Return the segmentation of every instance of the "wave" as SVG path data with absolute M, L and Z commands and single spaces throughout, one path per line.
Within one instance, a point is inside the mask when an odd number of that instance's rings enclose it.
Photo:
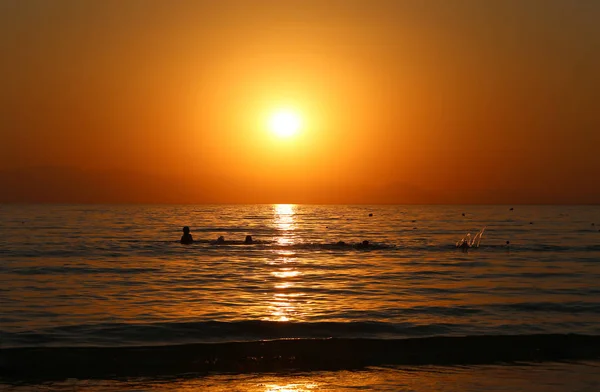
M 578 360 L 596 360 L 600 358 L 600 336 L 567 334 L 541 334 L 537 335 L 494 335 L 451 337 L 437 337 L 398 339 L 333 338 L 325 339 L 284 339 L 243 342 L 209 343 L 137 347 L 53 347 L 0 349 L 0 380 L 53 380 L 69 378 L 159 377 L 185 374 L 270 372 L 285 371 L 306 371 L 358 369 L 370 366 L 401 365 L 413 366 L 424 365 L 466 365 L 499 363 Z
M 325 250 L 353 250 L 357 249 L 364 250 L 403 250 L 426 251 L 457 251 L 456 244 L 432 244 L 422 243 L 398 244 L 375 241 L 361 242 L 351 242 L 341 241 L 328 243 L 320 242 L 299 242 L 284 244 L 274 240 L 254 240 L 253 243 L 248 244 L 241 240 L 226 240 L 222 243 L 218 243 L 214 240 L 201 239 L 196 241 L 190 246 L 199 245 L 206 245 L 222 247 L 235 246 L 255 247 L 266 246 L 271 249 L 294 250 L 304 250 L 308 249 Z M 468 251 L 500 251 L 523 252 L 596 252 L 600 251 L 600 245 L 574 246 L 566 246 L 546 244 L 511 244 L 510 246 L 505 244 L 481 244 L 477 247 L 472 248 Z M 179 241 L 161 241 L 162 243 L 179 244 Z
M 363 242 L 350 242 L 340 241 L 328 243 L 324 242 L 302 242 L 295 238 L 296 243 L 281 243 L 275 240 L 265 239 L 256 239 L 251 243 L 246 243 L 242 240 L 226 240 L 222 244 L 214 240 L 198 239 L 191 245 L 181 245 L 178 240 L 160 241 L 128 240 L 110 240 L 104 243 L 97 242 L 60 248 L 41 246 L 29 248 L 11 249 L 0 249 L 0 253 L 4 258 L 15 257 L 37 258 L 52 257 L 58 258 L 83 257 L 90 259 L 99 259 L 127 257 L 139 255 L 144 256 L 166 257 L 179 254 L 183 251 L 224 250 L 248 250 L 313 251 L 346 252 L 368 252 L 372 251 L 383 252 L 417 252 L 438 253 L 461 252 L 454 244 L 428 244 L 426 240 L 408 243 L 392 243 L 375 241 Z M 600 252 L 600 245 L 574 246 L 569 246 L 545 244 L 512 244 L 508 246 L 504 244 L 482 244 L 478 247 L 468 249 L 468 253 L 487 252 L 499 252 L 545 254 L 572 252 L 584 254 Z
M 91 267 L 79 266 L 66 265 L 62 266 L 47 266 L 25 267 L 12 268 L 10 272 L 20 275 L 36 275 L 40 274 L 44 275 L 61 274 L 73 274 L 77 275 L 84 274 L 128 274 L 149 273 L 160 272 L 161 268 L 152 268 L 136 267 L 132 268 L 124 267 L 116 267 L 112 268 L 106 267 Z
M 548 313 L 589 314 L 594 317 L 600 313 L 600 303 L 585 303 L 577 302 L 564 304 L 544 303 L 491 304 L 483 306 L 463 306 L 455 307 L 433 306 L 418 306 L 390 311 L 371 311 L 368 316 L 375 320 L 391 318 L 408 320 L 403 322 L 371 321 L 351 321 L 288 322 L 260 320 L 164 322 L 140 323 L 108 322 L 67 325 L 33 329 L 16 329 L 2 331 L 2 348 L 53 347 L 103 347 L 148 346 L 240 342 L 280 339 L 402 339 L 419 337 L 477 335 L 548 333 L 563 333 L 573 330 L 568 321 L 532 325 L 525 322 L 489 325 L 475 324 L 469 321 L 472 316 L 512 314 L 514 318 L 516 313 Z M 354 319 L 366 316 L 364 311 L 349 311 L 344 313 L 344 319 Z M 422 323 L 417 320 L 432 317 L 451 317 L 446 321 Z M 0 322 L 11 322 L 11 317 L 0 317 Z M 581 333 L 597 332 L 591 329 L 577 331 Z
M 8 332 L 4 330 L 3 337 L 4 347 L 23 347 L 62 346 L 78 344 L 108 346 L 177 344 L 190 343 L 208 343 L 238 341 L 249 341 L 284 338 L 305 338 L 309 339 L 324 338 L 392 338 L 442 334 L 451 332 L 457 325 L 443 324 L 429 324 L 374 322 L 357 321 L 353 322 L 288 322 L 257 320 L 237 321 L 162 322 L 134 324 L 128 323 L 106 323 L 59 326 L 29 331 Z
M 241 240 L 227 240 L 223 243 L 217 243 L 213 240 L 198 240 L 197 244 L 221 247 L 239 246 L 250 247 L 266 247 L 277 250 L 348 250 L 375 251 L 408 251 L 431 252 L 455 252 L 460 251 L 455 244 L 418 244 L 413 243 L 409 244 L 397 244 L 374 241 L 369 241 L 368 244 L 361 242 L 350 242 L 340 241 L 331 243 L 315 242 L 300 242 L 288 244 L 282 244 L 276 241 L 268 240 L 255 240 L 250 245 Z M 508 246 L 505 244 L 482 244 L 477 247 L 470 248 L 469 252 L 493 251 L 512 252 L 518 253 L 523 252 L 547 253 L 560 252 L 600 252 L 600 245 L 576 246 L 567 246 L 543 244 L 512 244 Z

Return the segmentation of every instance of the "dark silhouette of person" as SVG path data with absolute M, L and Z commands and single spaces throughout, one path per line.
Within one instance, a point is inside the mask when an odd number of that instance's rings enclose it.
M 463 241 L 458 247 L 463 251 L 466 251 L 471 247 L 467 241 Z
M 216 239 L 216 244 L 224 244 L 225 242 L 224 236 L 219 236 L 217 240 Z
M 190 235 L 190 230 L 188 226 L 184 226 L 183 229 L 183 233 L 184 233 L 181 238 L 181 244 L 190 244 L 194 242 L 194 241 L 191 234 Z
M 355 246 L 360 249 L 371 247 L 370 246 L 370 244 L 368 240 L 365 240 Z
M 251 235 L 247 235 L 245 238 L 244 244 L 252 244 L 253 242 L 252 236 Z

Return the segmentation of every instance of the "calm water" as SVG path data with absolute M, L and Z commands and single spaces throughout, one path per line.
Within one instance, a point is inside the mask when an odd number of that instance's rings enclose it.
M 555 365 L 554 360 L 589 360 L 600 351 L 600 206 L 515 206 L 512 212 L 508 206 L 320 206 L 298 205 L 205 206 L 30 206 L 4 205 L 0 207 L 0 376 L 10 388 L 20 389 L 19 383 L 35 378 L 43 388 L 85 388 L 89 390 L 124 389 L 204 389 L 225 385 L 228 390 L 331 390 L 361 387 L 385 390 L 431 390 L 432 377 L 445 385 L 441 390 L 517 389 L 531 387 L 532 374 L 545 380 L 561 371 L 580 376 L 551 378 L 558 390 L 598 390 L 597 361 Z M 480 247 L 463 253 L 454 246 L 467 233 L 474 234 L 486 227 Z M 178 243 L 182 226 L 189 225 L 196 243 L 186 246 Z M 527 361 L 526 367 L 496 363 Z M 256 243 L 243 245 L 245 235 L 252 235 Z M 570 341 L 569 334 L 583 335 L 584 341 Z M 430 381 L 418 385 L 406 380 L 416 378 Z M 456 344 L 462 355 L 447 354 Z M 177 357 L 169 366 L 154 363 Z M 226 244 L 213 243 L 222 234 Z M 371 241 L 368 247 L 358 246 L 364 240 Z

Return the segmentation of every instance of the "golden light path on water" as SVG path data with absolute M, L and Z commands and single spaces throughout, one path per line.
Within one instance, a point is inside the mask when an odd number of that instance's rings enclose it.
M 275 288 L 273 296 L 269 304 L 269 315 L 266 320 L 284 322 L 289 321 L 298 313 L 297 304 L 297 299 L 304 294 L 298 293 L 290 293 L 286 291 L 294 287 L 294 283 L 291 279 L 300 275 L 300 271 L 295 268 L 295 252 L 283 249 L 275 249 L 277 256 L 275 260 L 270 263 L 277 269 L 271 272 L 271 275 L 276 278 Z M 274 222 L 280 233 L 276 240 L 277 243 L 282 246 L 294 244 L 294 231 L 296 227 L 295 214 L 295 206 L 290 204 L 278 204 L 273 206 L 274 216 Z
M 273 384 L 269 384 L 265 385 L 264 392 L 298 392 L 305 391 L 318 390 L 318 384 L 310 382 L 305 383 L 292 383 L 281 385 Z
M 278 244 L 283 245 L 290 245 L 294 243 L 294 231 L 296 227 L 295 216 L 295 205 L 287 204 L 278 204 L 274 206 L 274 221 L 276 226 L 282 234 L 277 239 Z
M 295 252 L 291 250 L 281 249 L 275 249 L 277 256 L 275 260 L 268 262 L 277 269 L 270 273 L 276 280 L 274 293 L 269 305 L 269 315 L 266 319 L 272 321 L 286 322 L 292 320 L 299 313 L 299 306 L 298 299 L 304 294 L 300 293 L 290 293 L 285 291 L 294 288 L 295 282 L 291 280 L 300 276 L 301 272 L 295 267 Z M 273 206 L 275 224 L 279 232 L 279 236 L 275 239 L 278 244 L 284 246 L 295 244 L 294 231 L 296 227 L 295 209 L 295 205 L 287 204 L 279 204 Z M 264 392 L 290 392 L 313 391 L 318 389 L 319 385 L 311 381 L 307 382 L 297 382 L 277 384 L 275 383 L 265 383 L 260 389 L 264 388 Z

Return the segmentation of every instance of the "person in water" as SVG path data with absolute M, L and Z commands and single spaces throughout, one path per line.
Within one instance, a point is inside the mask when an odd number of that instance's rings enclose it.
M 184 226 L 186 227 L 183 227 L 183 234 L 181 238 L 181 244 L 190 244 L 194 242 L 194 241 L 191 234 L 190 235 L 190 230 L 188 226 Z
M 360 243 L 356 244 L 356 247 L 360 249 L 365 248 L 369 248 L 370 246 L 370 242 L 367 240 L 365 240 Z
M 251 244 L 253 243 L 253 239 L 251 235 L 247 235 L 245 239 L 244 244 Z
M 462 241 L 462 242 L 460 245 L 456 246 L 462 250 L 462 251 L 466 251 L 471 247 L 467 241 Z
M 216 239 L 216 244 L 224 244 L 225 242 L 224 236 L 219 236 L 217 240 Z

